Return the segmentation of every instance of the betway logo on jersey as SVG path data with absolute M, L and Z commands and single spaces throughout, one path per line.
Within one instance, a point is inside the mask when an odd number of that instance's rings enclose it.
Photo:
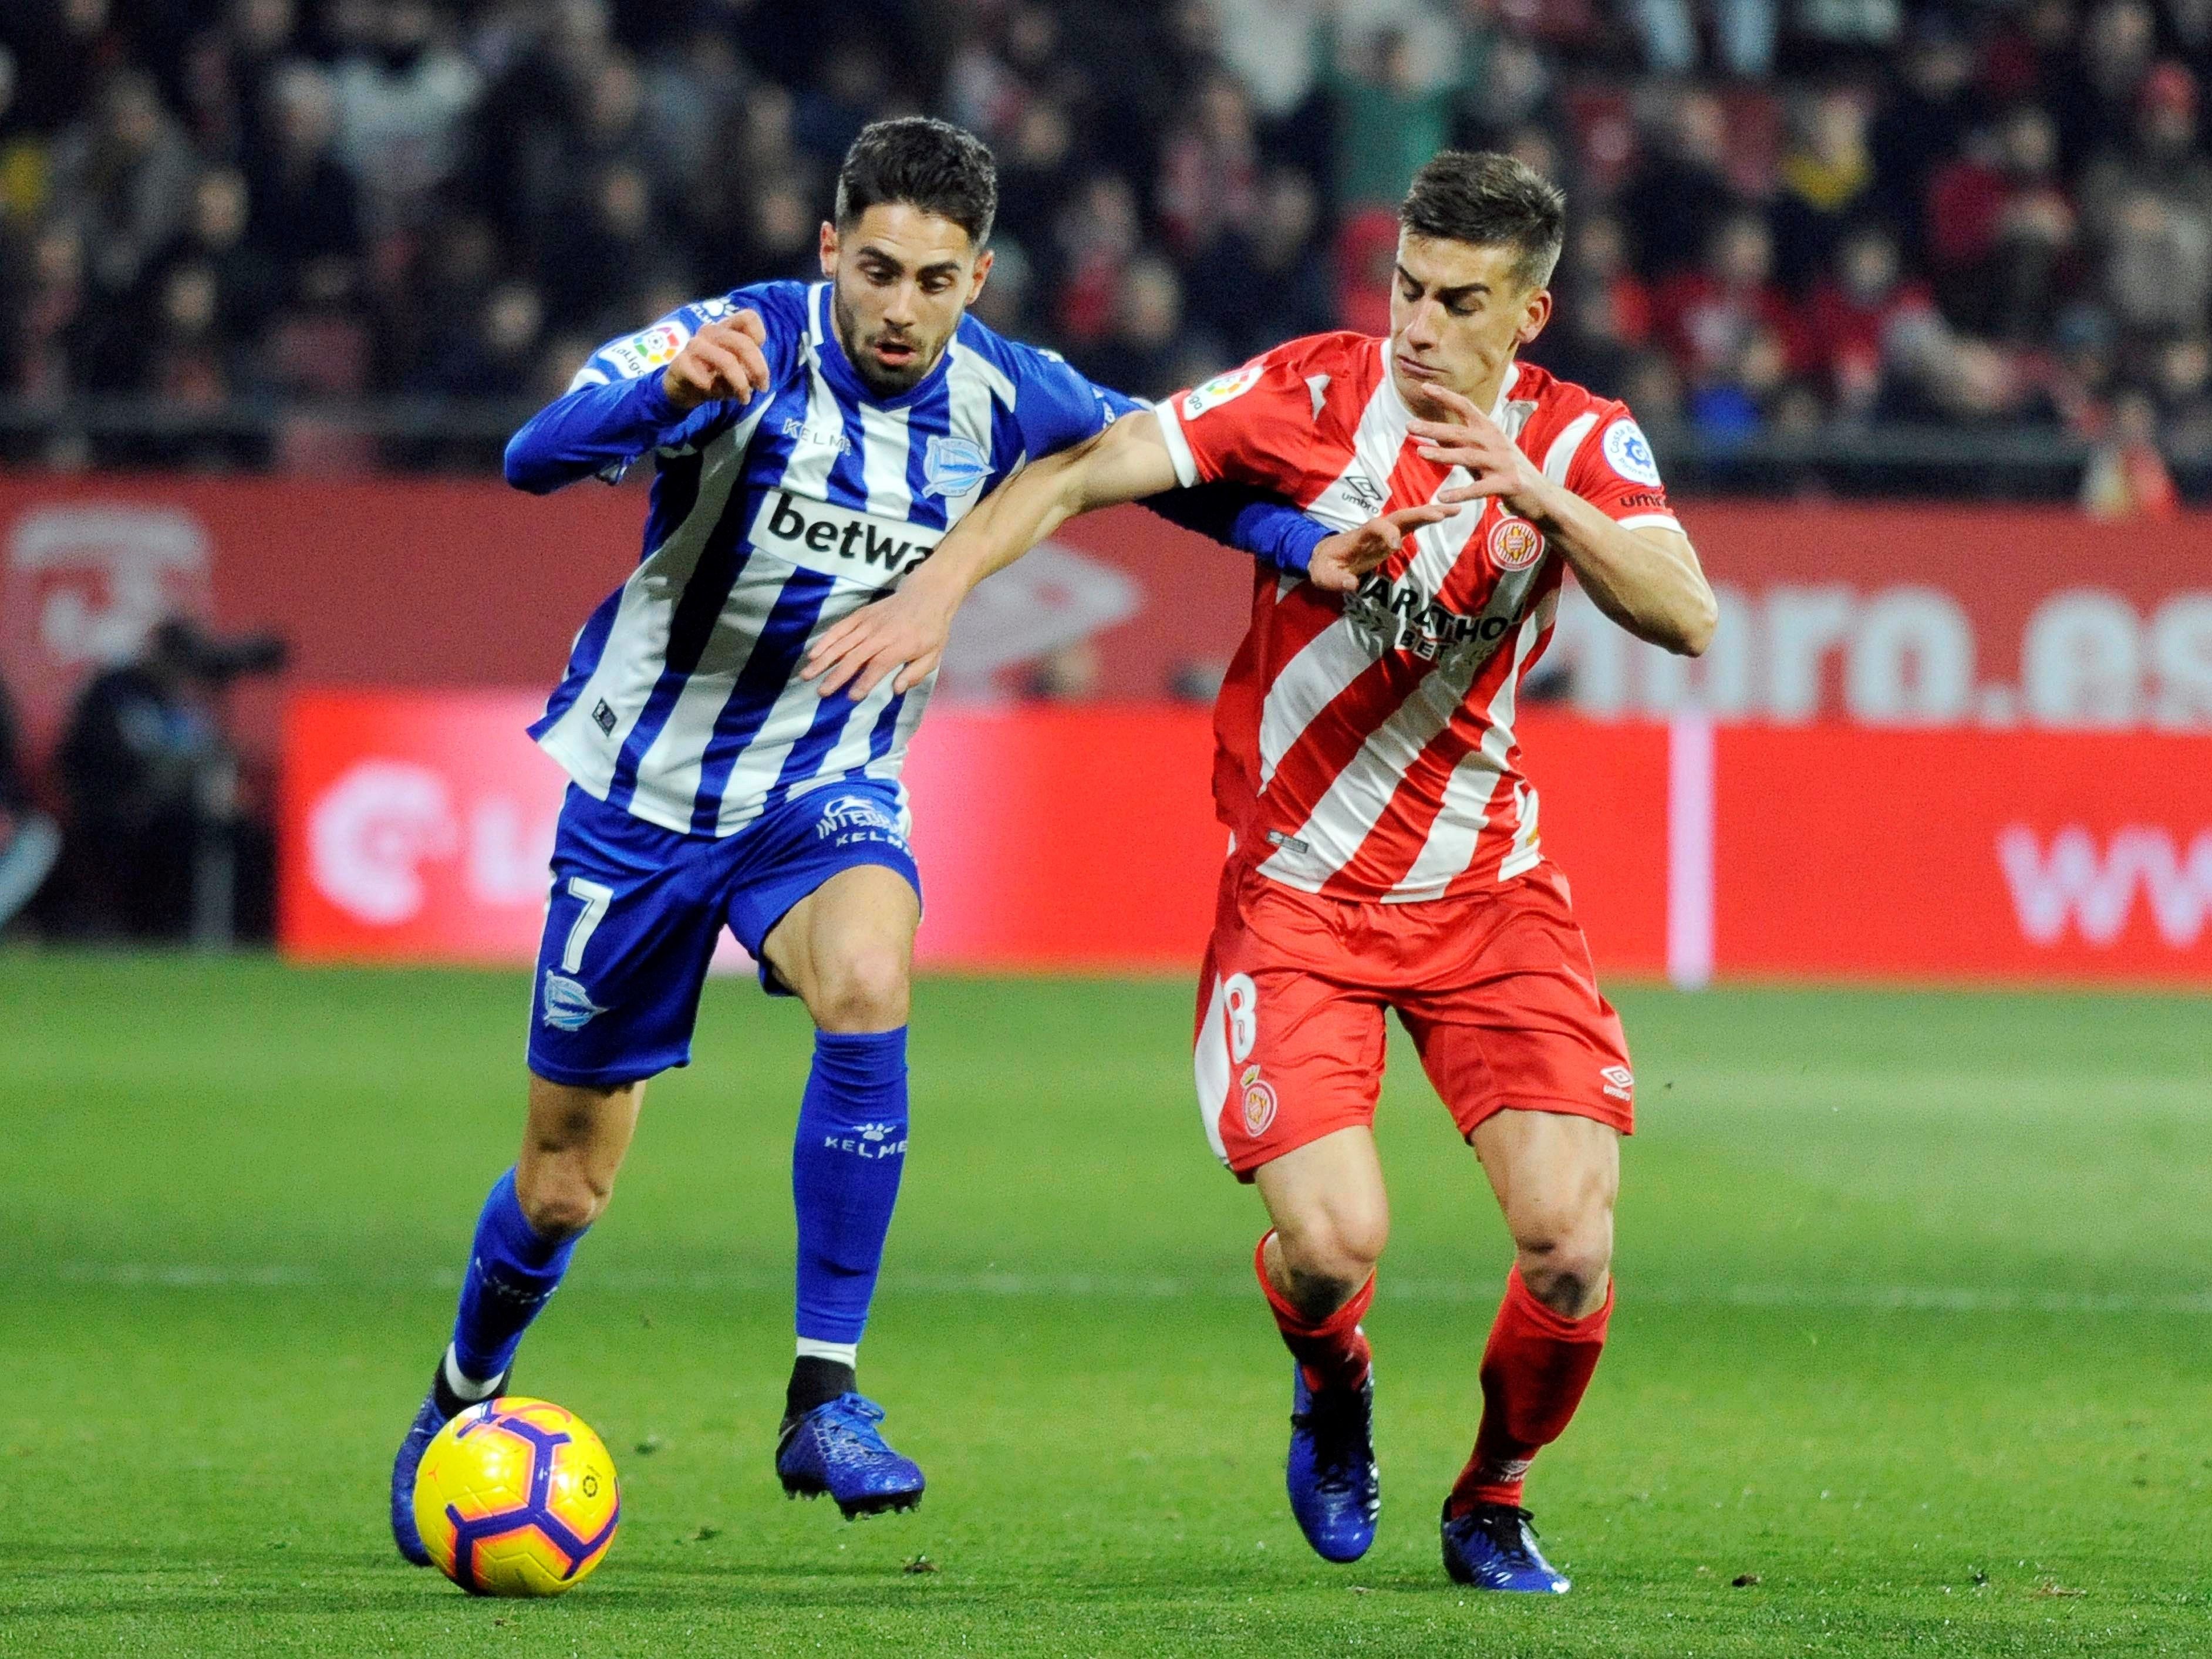
M 908 522 L 858 512 L 776 489 L 765 493 L 757 510 L 750 538 L 754 547 L 813 570 L 884 587 L 892 586 L 924 562 L 945 532 Z
M 2032 829 L 2015 823 L 2001 830 L 1996 845 L 2022 933 L 2038 945 L 2056 945 L 2075 929 L 2092 946 L 2110 946 L 2121 938 L 2140 895 L 2161 939 L 2177 951 L 2193 947 L 2212 922 L 2212 829 L 2201 830 L 2185 845 L 2179 836 L 2164 828 L 2136 825 L 2120 828 L 2105 843 L 2081 825 L 2064 827 L 2051 837 L 2047 848 Z
M 1431 598 L 1418 583 L 1402 577 L 1391 580 L 1376 572 L 1367 576 L 1358 591 L 1346 602 L 1345 615 L 1354 632 L 1379 651 L 1402 649 L 1425 659 L 1434 659 L 1454 647 L 1474 643 L 1492 647 L 1513 624 L 1513 614 L 1494 608 L 1480 617 L 1467 617 L 1449 611 Z

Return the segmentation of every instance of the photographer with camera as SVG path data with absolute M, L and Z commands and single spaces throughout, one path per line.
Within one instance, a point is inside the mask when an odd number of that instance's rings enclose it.
M 57 860 L 62 841 L 53 821 L 38 811 L 31 795 L 21 756 L 20 731 L 5 684 L 0 682 L 0 930 L 4 930 L 39 891 Z
M 269 831 L 240 810 L 238 758 L 223 732 L 220 693 L 234 678 L 280 670 L 287 655 L 283 642 L 269 635 L 218 641 L 186 619 L 173 617 L 155 627 L 137 657 L 94 677 L 77 700 L 56 760 L 69 807 L 68 850 L 82 924 L 91 933 L 226 945 L 267 911 L 271 855 Z

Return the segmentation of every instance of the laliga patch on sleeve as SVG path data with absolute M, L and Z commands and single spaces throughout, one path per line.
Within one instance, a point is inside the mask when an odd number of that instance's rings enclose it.
M 681 323 L 671 319 L 608 345 L 601 354 L 624 379 L 639 379 L 668 364 L 678 355 L 690 333 Z
M 1647 439 L 1633 419 L 1623 418 L 1613 422 L 1607 429 L 1602 439 L 1602 450 L 1607 461 L 1615 472 L 1625 479 L 1653 486 L 1660 486 L 1662 480 Z
M 1264 373 L 1263 365 L 1255 362 L 1214 378 L 1193 389 L 1182 400 L 1182 415 L 1185 419 L 1195 419 L 1206 412 L 1238 397 L 1255 385 Z

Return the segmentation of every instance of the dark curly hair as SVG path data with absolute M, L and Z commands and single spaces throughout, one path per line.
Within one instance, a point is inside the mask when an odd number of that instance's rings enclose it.
M 933 117 L 908 116 L 872 122 L 855 139 L 841 165 L 836 190 L 835 218 L 841 230 L 848 228 L 872 205 L 902 203 L 961 225 L 978 249 L 988 240 L 995 216 L 997 194 L 994 158 L 982 141 L 962 128 Z

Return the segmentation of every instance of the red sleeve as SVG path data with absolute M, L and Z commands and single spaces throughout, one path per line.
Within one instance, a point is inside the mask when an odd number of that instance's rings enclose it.
M 1162 431 L 1182 485 L 1226 480 L 1261 489 L 1304 505 L 1334 480 L 1349 448 L 1348 435 L 1331 441 L 1335 410 L 1324 397 L 1334 356 L 1321 349 L 1333 337 L 1315 337 L 1279 345 L 1236 369 L 1162 402 L 1157 407 Z
M 1566 487 L 1626 527 L 1679 527 L 1647 439 L 1623 404 L 1599 404 L 1596 422 L 1577 448 L 1565 479 Z

